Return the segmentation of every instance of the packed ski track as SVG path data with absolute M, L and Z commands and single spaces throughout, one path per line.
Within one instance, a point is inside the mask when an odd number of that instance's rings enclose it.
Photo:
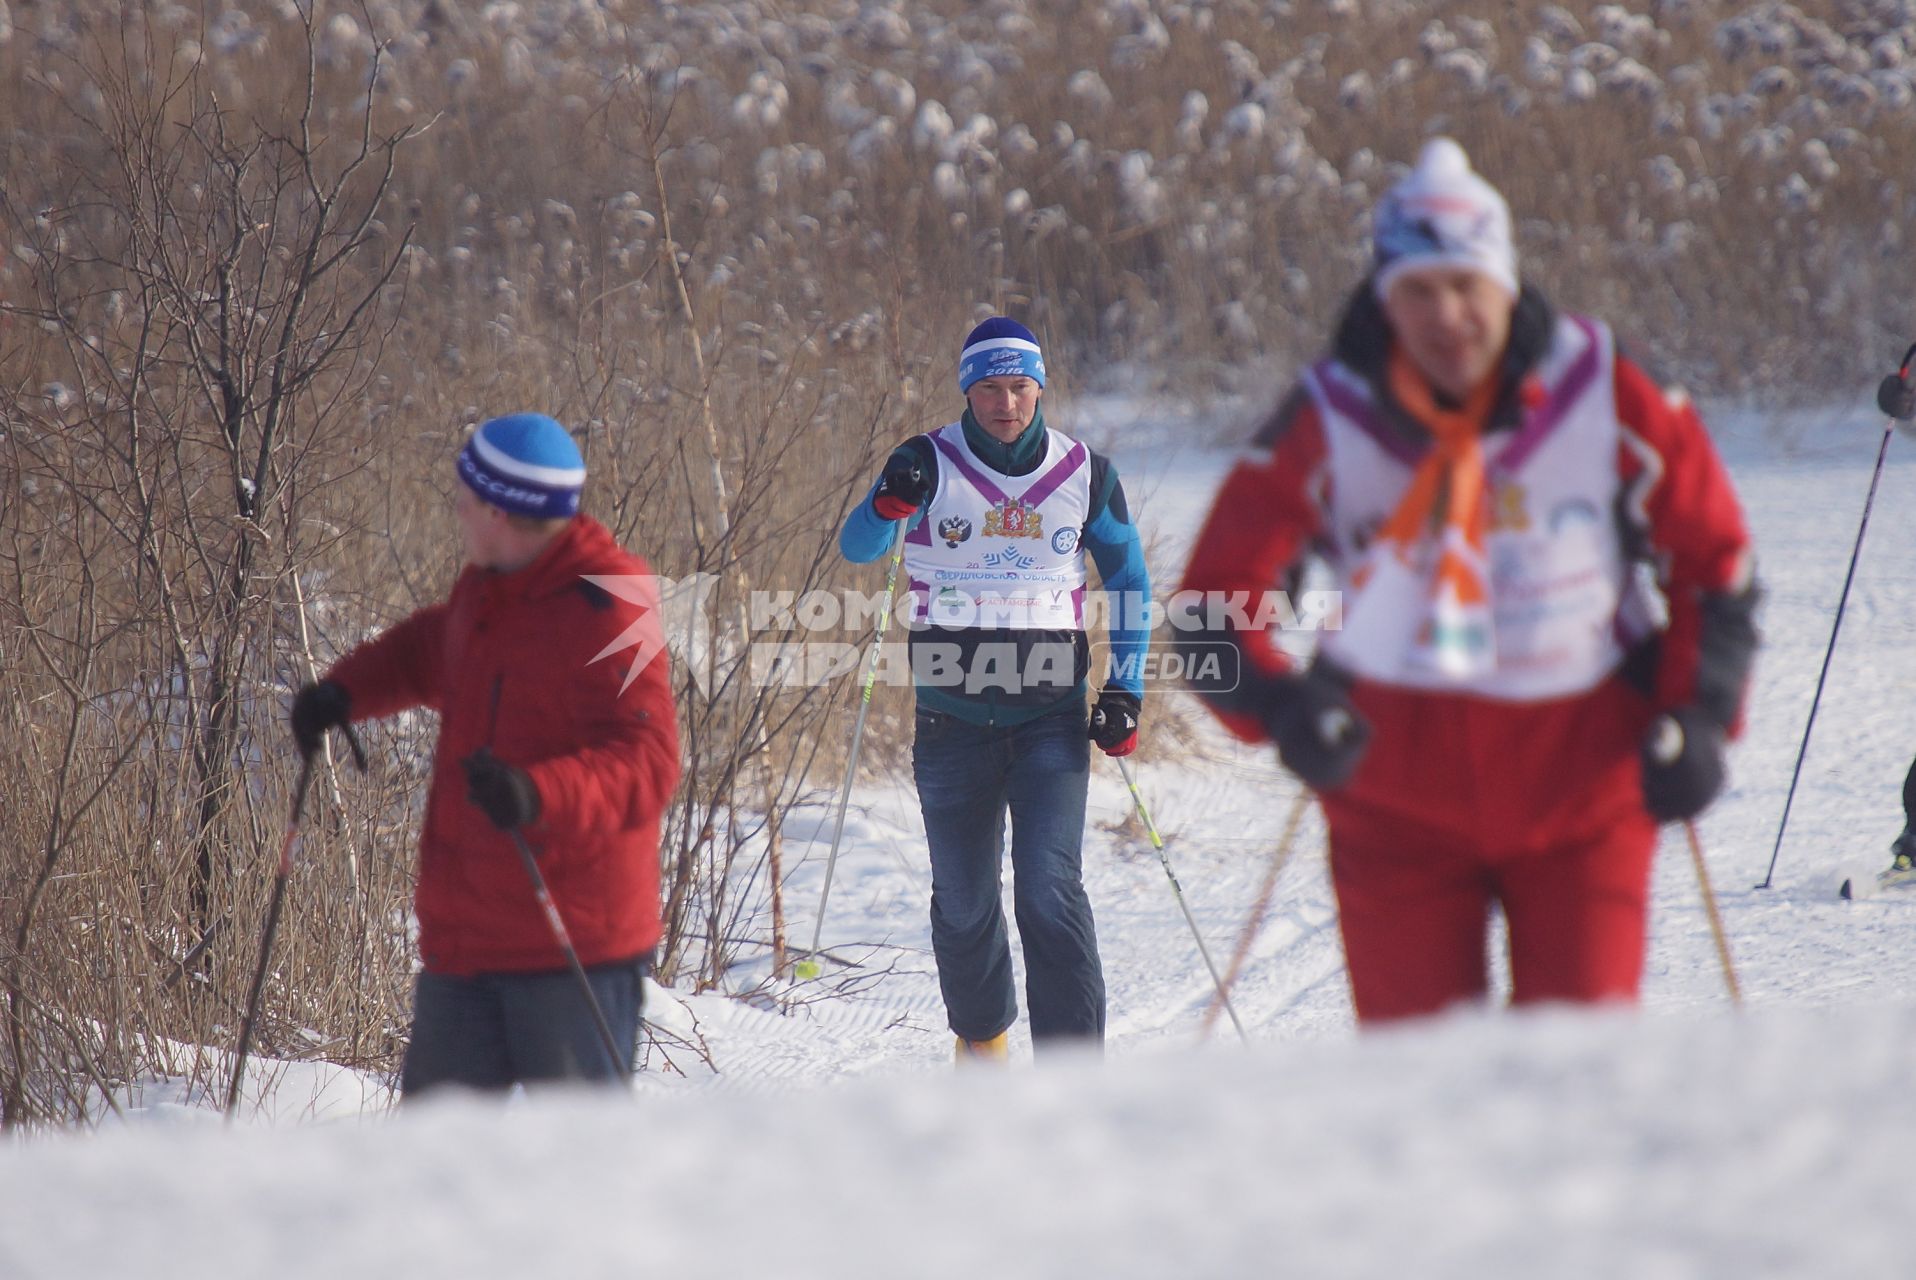
M 605 1096 L 438 1102 L 390 1120 L 381 1083 L 317 1064 L 258 1063 L 248 1071 L 249 1122 L 224 1132 L 205 1099 L 220 1070 L 131 1090 L 109 1132 L 0 1145 L 0 1277 L 250 1274 L 797 1276 L 1408 1274 L 1457 1277 L 1916 1274 L 1916 1242 L 1900 1224 L 1916 1110 L 1906 1087 L 1916 1009 L 1916 890 L 1844 903 L 1838 883 L 1880 869 L 1901 823 L 1899 789 L 1916 742 L 1916 442 L 1893 438 L 1772 885 L 1764 877 L 1881 439 L 1882 421 L 1863 405 L 1783 417 L 1717 406 L 1706 413 L 1752 522 L 1766 596 L 1755 684 L 1728 791 L 1699 826 L 1747 1007 L 1734 1017 L 1683 830 L 1667 830 L 1657 868 L 1642 1012 L 1463 1012 L 1414 1028 L 1357 1036 L 1346 991 L 1319 814 L 1309 808 L 1232 993 L 1250 1053 L 1222 1015 L 1203 1033 L 1214 986 L 1114 765 L 1095 763 L 1084 859 L 1111 999 L 1107 1054 L 1034 1069 L 1021 1021 L 1010 1071 L 954 1071 L 929 946 L 923 833 L 903 751 L 882 752 L 853 793 L 815 981 L 777 984 L 758 952 L 727 976 L 735 995 L 652 990 L 646 1016 L 660 1034 L 633 1103 Z M 1183 702 L 1194 745 L 1146 748 L 1136 770 L 1191 912 L 1219 968 L 1229 963 L 1298 791 L 1268 751 L 1231 744 L 1175 692 L 1147 703 L 1148 736 Z M 1059 425 L 1109 449 L 1122 472 L 1164 595 L 1248 416 L 1087 397 Z M 835 810 L 829 784 L 787 820 L 790 942 L 809 943 Z

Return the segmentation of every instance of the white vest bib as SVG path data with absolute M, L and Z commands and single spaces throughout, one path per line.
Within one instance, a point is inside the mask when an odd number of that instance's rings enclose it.
M 1089 453 L 1084 445 L 1047 428 L 1044 461 L 1027 477 L 1006 477 L 987 468 L 967 446 L 961 423 L 953 423 L 931 434 L 938 465 L 936 492 L 920 524 L 905 537 L 904 563 L 912 596 L 912 622 L 938 626 L 1081 631 L 1086 575 L 1080 536 L 1091 505 Z
M 1380 423 L 1368 384 L 1334 361 L 1321 363 L 1303 378 L 1324 426 L 1328 451 L 1330 559 L 1347 604 L 1342 631 L 1326 633 L 1323 650 L 1335 663 L 1365 678 L 1396 686 L 1471 693 L 1498 700 L 1533 701 L 1573 695 L 1596 687 L 1623 658 L 1618 619 L 1631 575 L 1616 526 L 1619 426 L 1614 394 L 1614 344 L 1608 329 L 1593 321 L 1563 315 L 1538 375 L 1546 394 L 1515 430 L 1487 438 L 1485 502 L 1491 504 L 1486 546 L 1495 666 L 1481 674 L 1459 677 L 1438 670 L 1425 645 L 1382 638 L 1397 622 L 1385 616 L 1389 602 L 1356 600 L 1349 579 L 1372 535 L 1396 509 L 1417 466 L 1418 454 Z M 1365 633 L 1365 605 L 1378 606 L 1371 630 Z M 1410 587 L 1429 592 L 1427 580 Z

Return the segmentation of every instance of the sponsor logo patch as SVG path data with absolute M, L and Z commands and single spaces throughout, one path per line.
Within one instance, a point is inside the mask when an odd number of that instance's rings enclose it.
M 984 558 L 987 565 L 996 568 L 1028 569 L 1036 566 L 1037 560 L 1030 555 L 1019 550 L 1014 546 L 1009 546 L 1000 551 L 988 553 Z

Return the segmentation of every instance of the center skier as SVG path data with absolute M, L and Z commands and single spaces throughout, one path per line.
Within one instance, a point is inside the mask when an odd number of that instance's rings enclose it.
M 856 563 L 886 555 L 902 521 L 916 705 L 913 763 L 933 872 L 930 932 L 957 1058 L 1004 1059 L 1017 1006 L 1000 888 L 1006 814 L 1010 814 L 1014 904 L 1026 967 L 1026 991 L 1034 1049 L 1103 1043 L 1106 992 L 1081 860 L 1091 741 L 1112 757 L 1136 748 L 1148 631 L 1149 577 L 1116 470 L 1105 458 L 1045 424 L 1040 406 L 1047 375 L 1039 344 L 1026 326 L 996 316 L 973 328 L 961 351 L 957 380 L 968 405 L 960 420 L 899 445 L 840 533 L 841 552 Z M 1097 565 L 1110 608 L 1111 668 L 1087 723 L 1085 704 L 1091 657 L 1084 627 L 1087 549 Z

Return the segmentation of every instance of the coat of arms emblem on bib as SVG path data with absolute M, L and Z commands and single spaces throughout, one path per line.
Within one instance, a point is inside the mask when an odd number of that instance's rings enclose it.
M 987 511 L 982 534 L 987 537 L 1038 538 L 1042 536 L 1042 513 L 1016 498 L 1007 498 Z

